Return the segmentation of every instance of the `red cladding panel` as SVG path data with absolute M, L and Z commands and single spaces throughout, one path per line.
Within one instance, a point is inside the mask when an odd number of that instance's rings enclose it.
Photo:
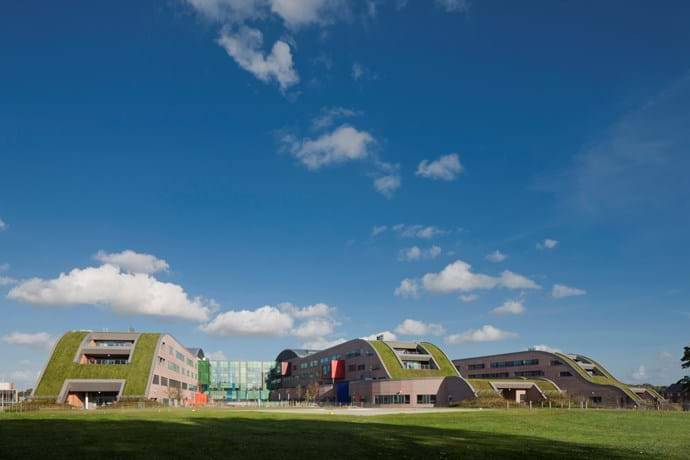
M 281 362 L 281 376 L 288 376 L 290 372 L 290 363 L 288 362 Z
M 345 377 L 345 360 L 331 360 L 331 379 L 340 379 Z

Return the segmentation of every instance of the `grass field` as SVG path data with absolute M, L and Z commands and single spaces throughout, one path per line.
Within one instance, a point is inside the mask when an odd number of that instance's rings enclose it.
M 533 410 L 454 412 L 423 414 L 403 414 L 368 417 L 340 415 L 306 415 L 238 410 L 209 409 L 193 412 L 188 409 L 54 412 L 0 415 L 0 458 L 161 458 L 304 459 L 359 459 L 543 458 L 605 458 L 610 459 L 653 458 L 690 459 L 690 414 L 675 412 L 652 412 L 580 410 Z

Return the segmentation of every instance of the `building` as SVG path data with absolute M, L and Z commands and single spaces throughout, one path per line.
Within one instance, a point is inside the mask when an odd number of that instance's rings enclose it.
M 459 373 L 441 349 L 429 342 L 410 342 L 355 339 L 321 351 L 286 349 L 277 356 L 275 369 L 269 377 L 270 399 L 283 401 L 311 399 L 336 403 L 356 403 L 380 405 L 429 406 L 442 406 L 475 396 L 475 390 Z
M 506 398 L 518 401 L 536 401 L 548 399 L 549 394 L 554 395 L 559 394 L 563 397 L 573 401 L 587 402 L 588 404 L 618 407 L 647 405 L 662 402 L 663 398 L 650 388 L 629 386 L 616 379 L 609 371 L 596 361 L 583 355 L 531 350 L 518 352 L 461 359 L 457 359 L 453 361 L 460 374 L 476 387 L 489 388 Z
M 269 394 L 267 383 L 268 376 L 275 363 L 271 361 L 245 361 L 209 360 L 210 372 L 209 399 L 215 401 L 235 402 L 240 401 L 268 401 Z
M 32 394 L 32 398 L 52 400 L 85 409 L 111 404 L 122 399 L 138 400 L 145 399 L 158 401 L 164 404 L 177 405 L 193 404 L 197 399 L 198 385 L 198 361 L 204 357 L 200 349 L 187 349 L 170 334 L 161 333 L 72 331 L 64 334 L 57 342 Z
M 665 398 L 671 402 L 681 404 L 690 403 L 690 391 L 682 380 L 678 382 L 670 385 L 664 390 L 664 394 Z
M 18 393 L 16 387 L 14 383 L 6 382 L 0 382 L 0 410 L 13 405 L 18 402 Z

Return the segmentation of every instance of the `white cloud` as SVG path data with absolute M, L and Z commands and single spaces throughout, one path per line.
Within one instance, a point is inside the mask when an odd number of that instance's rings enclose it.
M 9 372 L 9 374 L 0 374 L 1 380 L 8 380 L 16 384 L 18 388 L 22 388 L 27 389 L 33 387 L 39 377 L 40 371 L 34 370 L 16 370 Z
M 8 263 L 2 263 L 4 264 L 0 264 L 0 272 L 4 271 L 8 271 L 10 268 L 10 264 Z
M 304 339 L 322 337 L 332 334 L 335 328 L 333 320 L 322 318 L 308 320 L 302 323 L 291 331 L 291 334 L 297 337 Z
M 209 314 L 216 306 L 215 302 L 201 297 L 190 298 L 181 286 L 171 283 L 164 283 L 145 273 L 125 273 L 115 266 L 107 264 L 99 267 L 76 268 L 68 273 L 61 273 L 58 278 L 52 279 L 33 278 L 20 283 L 7 294 L 9 299 L 31 304 L 47 306 L 68 305 L 94 305 L 106 307 L 120 314 L 136 314 L 166 317 L 175 317 L 197 321 L 204 321 L 208 319 Z
M 388 227 L 386 225 L 383 225 L 379 226 L 374 226 L 372 229 L 371 236 L 375 237 L 387 231 Z
M 418 289 L 419 289 L 417 281 L 413 279 L 406 278 L 401 281 L 399 286 L 394 290 L 394 295 L 405 298 L 416 298 L 419 296 Z
M 360 337 L 364 340 L 376 340 L 378 336 L 383 336 L 383 340 L 386 341 L 393 341 L 397 340 L 397 336 L 393 332 L 387 331 L 382 331 L 377 333 L 362 337 Z
M 423 259 L 433 259 L 437 257 L 442 253 L 442 249 L 438 245 L 434 245 L 427 249 L 422 249 L 417 246 L 413 246 L 408 248 L 401 249 L 398 256 L 398 260 L 403 261 L 417 261 Z
M 637 369 L 632 372 L 631 376 L 633 380 L 640 382 L 646 380 L 648 377 L 646 370 L 646 368 L 644 365 L 640 365 Z
M 206 358 L 210 360 L 225 361 L 229 360 L 228 359 L 224 352 L 219 350 L 220 351 L 217 351 L 206 354 Z
M 475 301 L 480 298 L 479 297 L 477 294 L 461 294 L 459 297 L 461 301 L 466 302 L 466 303 Z
M 392 228 L 401 238 L 411 238 L 430 239 L 448 233 L 447 231 L 438 228 L 434 226 L 413 225 L 399 224 L 395 224 Z
M 305 165 L 307 169 L 315 171 L 323 167 L 363 159 L 370 155 L 370 148 L 375 142 L 374 136 L 365 131 L 361 131 L 348 125 L 344 124 L 331 132 L 326 133 L 315 139 L 306 138 L 301 140 L 290 134 L 283 136 L 280 141 L 284 149 Z
M 460 344 L 470 342 L 487 342 L 504 340 L 517 337 L 517 333 L 502 330 L 490 325 L 485 325 L 478 329 L 471 329 L 459 334 L 453 334 L 446 337 L 445 342 L 449 344 Z
M 264 55 L 261 49 L 263 42 L 263 36 L 261 31 L 244 26 L 234 33 L 227 29 L 222 31 L 217 42 L 237 63 L 241 67 L 251 73 L 260 80 L 267 83 L 275 80 L 279 85 L 281 90 L 285 90 L 291 86 L 299 82 L 299 76 L 294 68 L 292 54 L 289 46 L 286 42 L 279 40 L 275 42 L 270 54 Z
M 410 319 L 406 319 L 396 327 L 395 332 L 401 335 L 415 336 L 436 335 L 436 336 L 445 334 L 445 329 L 441 324 L 425 323 L 421 321 Z
M 469 11 L 470 4 L 468 0 L 435 0 L 437 4 L 447 12 L 452 13 L 463 13 Z
M 536 248 L 540 250 L 547 249 L 553 249 L 557 246 L 559 242 L 557 240 L 549 239 L 548 238 L 543 240 L 543 241 L 536 244 Z
M 416 173 L 416 175 L 426 178 L 438 180 L 451 181 L 455 179 L 459 173 L 463 172 L 463 167 L 460 162 L 458 154 L 452 153 L 454 154 L 445 155 L 434 161 L 423 160 L 418 166 Z
M 365 68 L 360 64 L 356 62 L 354 62 L 352 68 L 352 77 L 354 80 L 358 80 L 362 78 L 365 74 Z
M 293 317 L 275 307 L 266 305 L 255 310 L 251 310 L 227 311 L 219 314 L 208 323 L 200 326 L 201 330 L 211 335 L 228 336 L 264 335 L 269 336 L 285 335 L 290 331 L 294 323 Z
M 392 198 L 393 194 L 400 188 L 401 184 L 401 177 L 395 173 L 391 175 L 387 175 L 381 176 L 375 179 L 373 183 L 376 191 L 380 193 L 387 198 Z
M 271 0 L 271 11 L 281 17 L 288 28 L 295 29 L 306 25 L 313 24 L 326 25 L 336 19 L 338 13 L 345 13 L 347 4 L 340 0 Z
M 26 346 L 41 348 L 49 348 L 53 345 L 54 340 L 47 332 L 32 333 L 12 332 L 8 334 L 0 337 L 0 341 L 11 345 Z
M 511 314 L 516 315 L 522 314 L 525 310 L 524 305 L 522 300 L 507 300 L 500 306 L 490 311 L 494 314 L 499 315 L 507 315 Z
M 552 296 L 555 298 L 561 298 L 573 296 L 578 296 L 585 295 L 586 291 L 581 289 L 570 287 L 560 284 L 554 284 L 552 288 Z
M 535 345 L 529 348 L 529 350 L 542 351 L 552 353 L 560 353 L 561 351 L 560 349 L 551 347 L 547 345 L 543 344 L 538 344 L 540 345 Z
M 164 260 L 149 254 L 139 253 L 129 250 L 118 253 L 108 253 L 101 251 L 94 255 L 94 259 L 100 261 L 101 263 L 113 265 L 118 267 L 124 271 L 132 273 L 146 273 L 150 274 L 162 271 L 169 271 L 169 264 Z
M 435 293 L 447 293 L 457 291 L 466 292 L 481 289 L 492 289 L 497 287 L 501 287 L 511 289 L 540 289 L 539 285 L 533 281 L 521 275 L 512 272 L 508 270 L 503 271 L 500 276 L 496 277 L 471 272 L 471 265 L 461 260 L 458 260 L 446 266 L 440 273 L 427 273 L 422 278 L 422 282 L 426 290 Z
M 1 218 L 0 221 L 0 231 L 6 230 L 8 228 L 8 224 L 6 224 Z
M 486 260 L 496 263 L 502 262 L 503 261 L 507 259 L 507 255 L 506 255 L 498 250 L 495 250 L 486 256 Z
M 338 338 L 331 340 L 326 339 L 319 337 L 307 342 L 303 342 L 301 346 L 305 349 L 314 350 L 322 350 L 336 346 L 347 341 L 346 339 L 342 338 Z
M 7 286 L 15 284 L 19 283 L 18 282 L 18 280 L 12 277 L 0 276 L 0 286 Z
M 335 308 L 323 303 L 318 303 L 304 307 L 298 307 L 291 303 L 287 302 L 278 304 L 277 307 L 283 312 L 297 319 L 324 317 L 329 317 L 335 313 Z
M 322 108 L 319 116 L 315 117 L 312 121 L 312 129 L 317 130 L 325 129 L 331 127 L 337 119 L 353 117 L 361 114 L 362 113 L 352 109 L 341 107 L 331 107 L 329 108 Z

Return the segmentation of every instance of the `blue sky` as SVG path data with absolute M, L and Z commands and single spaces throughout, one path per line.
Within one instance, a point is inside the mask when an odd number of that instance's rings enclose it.
M 0 98 L 0 375 L 30 386 L 47 357 L 50 343 L 67 329 L 168 330 L 185 343 L 237 359 L 272 359 L 284 347 L 327 344 L 386 331 L 404 339 L 422 337 L 441 343 L 453 358 L 543 346 L 595 356 L 626 382 L 670 383 L 682 375 L 678 361 L 690 327 L 690 181 L 690 43 L 688 2 L 519 2 L 503 1 L 180 0 L 140 1 L 105 5 L 98 2 L 13 2 L 2 7 Z

